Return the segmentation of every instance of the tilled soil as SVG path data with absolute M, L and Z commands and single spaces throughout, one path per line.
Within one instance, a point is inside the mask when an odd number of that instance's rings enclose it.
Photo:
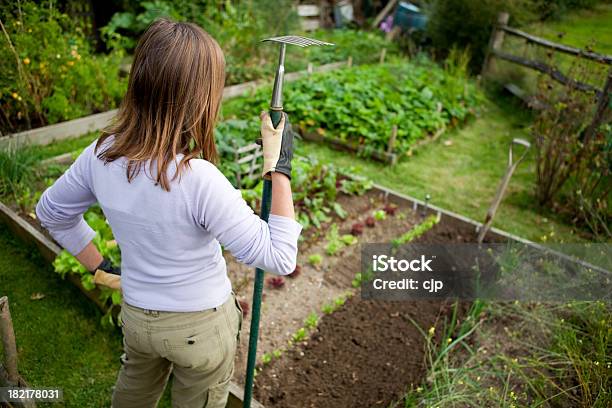
M 451 302 L 434 301 L 387 302 L 381 301 L 361 300 L 358 295 L 352 298 L 339 310 L 322 318 L 316 330 L 307 341 L 293 348 L 282 357 L 263 367 L 256 377 L 255 395 L 258 401 L 269 407 L 385 407 L 401 400 L 406 391 L 421 384 L 426 373 L 426 343 L 422 333 L 415 324 L 426 334 L 431 327 L 435 327 L 435 337 L 438 341 L 444 322 L 452 312 Z M 475 242 L 475 231 L 448 223 L 443 221 L 421 237 L 418 242 L 424 243 Z M 467 302 L 460 305 L 459 318 L 469 306 Z
M 295 278 L 285 277 L 285 286 L 279 289 L 274 289 L 265 284 L 258 344 L 258 362 L 263 354 L 286 348 L 294 333 L 304 325 L 304 320 L 313 312 L 320 316 L 322 307 L 340 296 L 357 291 L 350 285 L 356 274 L 360 269 L 360 243 L 387 242 L 413 228 L 422 219 L 406 204 L 401 204 L 394 215 L 376 223 L 372 228 L 364 227 L 363 234 L 358 237 L 359 243 L 345 248 L 335 256 L 326 255 L 327 242 L 325 235 L 331 223 L 337 223 L 340 234 L 349 234 L 353 223 L 362 222 L 376 210 L 384 208 L 384 198 L 375 192 L 361 196 L 341 196 L 338 201 L 349 215 L 344 221 L 336 217 L 329 223 L 319 230 L 319 235 L 313 235 L 314 231 L 307 231 L 305 240 L 299 244 L 298 264 L 301 268 L 301 273 Z M 226 254 L 229 275 L 238 298 L 251 306 L 254 274 L 253 269 L 240 264 Z M 243 384 L 245 374 L 250 321 L 250 310 L 242 325 L 241 341 L 236 360 L 235 379 Z M 322 263 L 316 266 L 310 265 L 307 260 L 311 254 L 322 254 Z M 270 278 L 272 274 L 266 274 L 266 279 Z

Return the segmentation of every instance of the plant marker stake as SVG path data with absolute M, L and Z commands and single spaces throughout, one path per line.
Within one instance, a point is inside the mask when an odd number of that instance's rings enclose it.
M 256 357 L 258 336 L 264 278 L 264 271 L 256 267 L 253 295 L 247 364 L 243 406 L 245 408 L 250 408 L 251 404 Z M 291 44 L 305 47 L 313 45 L 320 46 L 333 44 L 303 37 L 295 36 L 270 37 L 261 41 L 264 42 L 273 42 L 280 43 L 279 59 L 273 89 L 269 114 L 273 125 L 275 128 L 281 121 L 283 109 L 282 104 L 282 90 L 284 74 L 284 64 L 286 49 L 286 44 Z M 271 202 L 272 184 L 271 179 L 264 179 L 260 218 L 267 222 L 269 217 Z

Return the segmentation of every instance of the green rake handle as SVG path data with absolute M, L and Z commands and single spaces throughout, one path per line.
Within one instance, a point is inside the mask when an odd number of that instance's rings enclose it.
M 243 405 L 244 408 L 250 408 L 251 404 L 257 350 L 262 296 L 264 281 L 264 271 L 256 267 L 253 295 L 250 329 L 245 387 Z M 268 178 L 264 180 L 260 218 L 267 222 L 269 218 L 271 202 L 272 182 Z M 282 110 L 271 110 L 269 111 L 274 127 L 278 126 L 282 117 Z

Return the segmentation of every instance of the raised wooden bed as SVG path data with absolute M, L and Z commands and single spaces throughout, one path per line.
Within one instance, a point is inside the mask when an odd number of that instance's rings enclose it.
M 331 145 L 334 149 L 356 153 L 361 156 L 392 165 L 396 164 L 400 156 L 394 150 L 395 139 L 397 132 L 396 126 L 392 131 L 387 151 L 375 150 L 367 150 L 364 146 L 357 143 L 346 141 L 335 137 L 322 135 L 316 132 L 311 132 L 300 129 L 300 133 L 305 140 Z M 433 134 L 426 137 L 415 142 L 405 154 L 412 155 L 415 151 L 423 146 L 436 140 L 445 132 L 447 126 L 443 126 Z
M 351 143 L 340 139 L 328 136 L 323 136 L 315 132 L 302 132 L 302 137 L 306 140 L 327 144 L 337 149 L 356 153 L 385 163 L 394 164 L 397 162 L 397 155 L 394 153 L 384 152 L 375 150 L 366 152 L 362 145 L 359 145 L 355 143 Z

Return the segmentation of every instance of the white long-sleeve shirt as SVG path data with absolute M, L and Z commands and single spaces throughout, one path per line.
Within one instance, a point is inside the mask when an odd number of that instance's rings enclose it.
M 44 192 L 36 208 L 38 219 L 60 245 L 74 255 L 80 253 L 96 234 L 83 219 L 83 213 L 95 202 L 99 203 L 111 227 L 122 254 L 122 287 L 124 299 L 128 304 L 146 309 L 181 312 L 202 310 L 220 306 L 232 292 L 220 243 L 241 262 L 281 275 L 291 273 L 295 268 L 297 253 L 297 242 L 302 226 L 291 218 L 271 214 L 268 223 L 261 220 L 243 200 L 240 193 L 215 166 L 205 160 L 193 159 L 179 178 L 173 181 L 169 192 L 156 185 L 148 170 L 148 162 L 133 182 L 128 182 L 126 175 L 127 160 L 123 158 L 105 165 L 94 152 L 96 142 L 93 142 L 55 183 Z M 173 163 L 168 170 L 171 178 L 176 167 Z M 113 140 L 111 136 L 100 149 L 104 149 Z

